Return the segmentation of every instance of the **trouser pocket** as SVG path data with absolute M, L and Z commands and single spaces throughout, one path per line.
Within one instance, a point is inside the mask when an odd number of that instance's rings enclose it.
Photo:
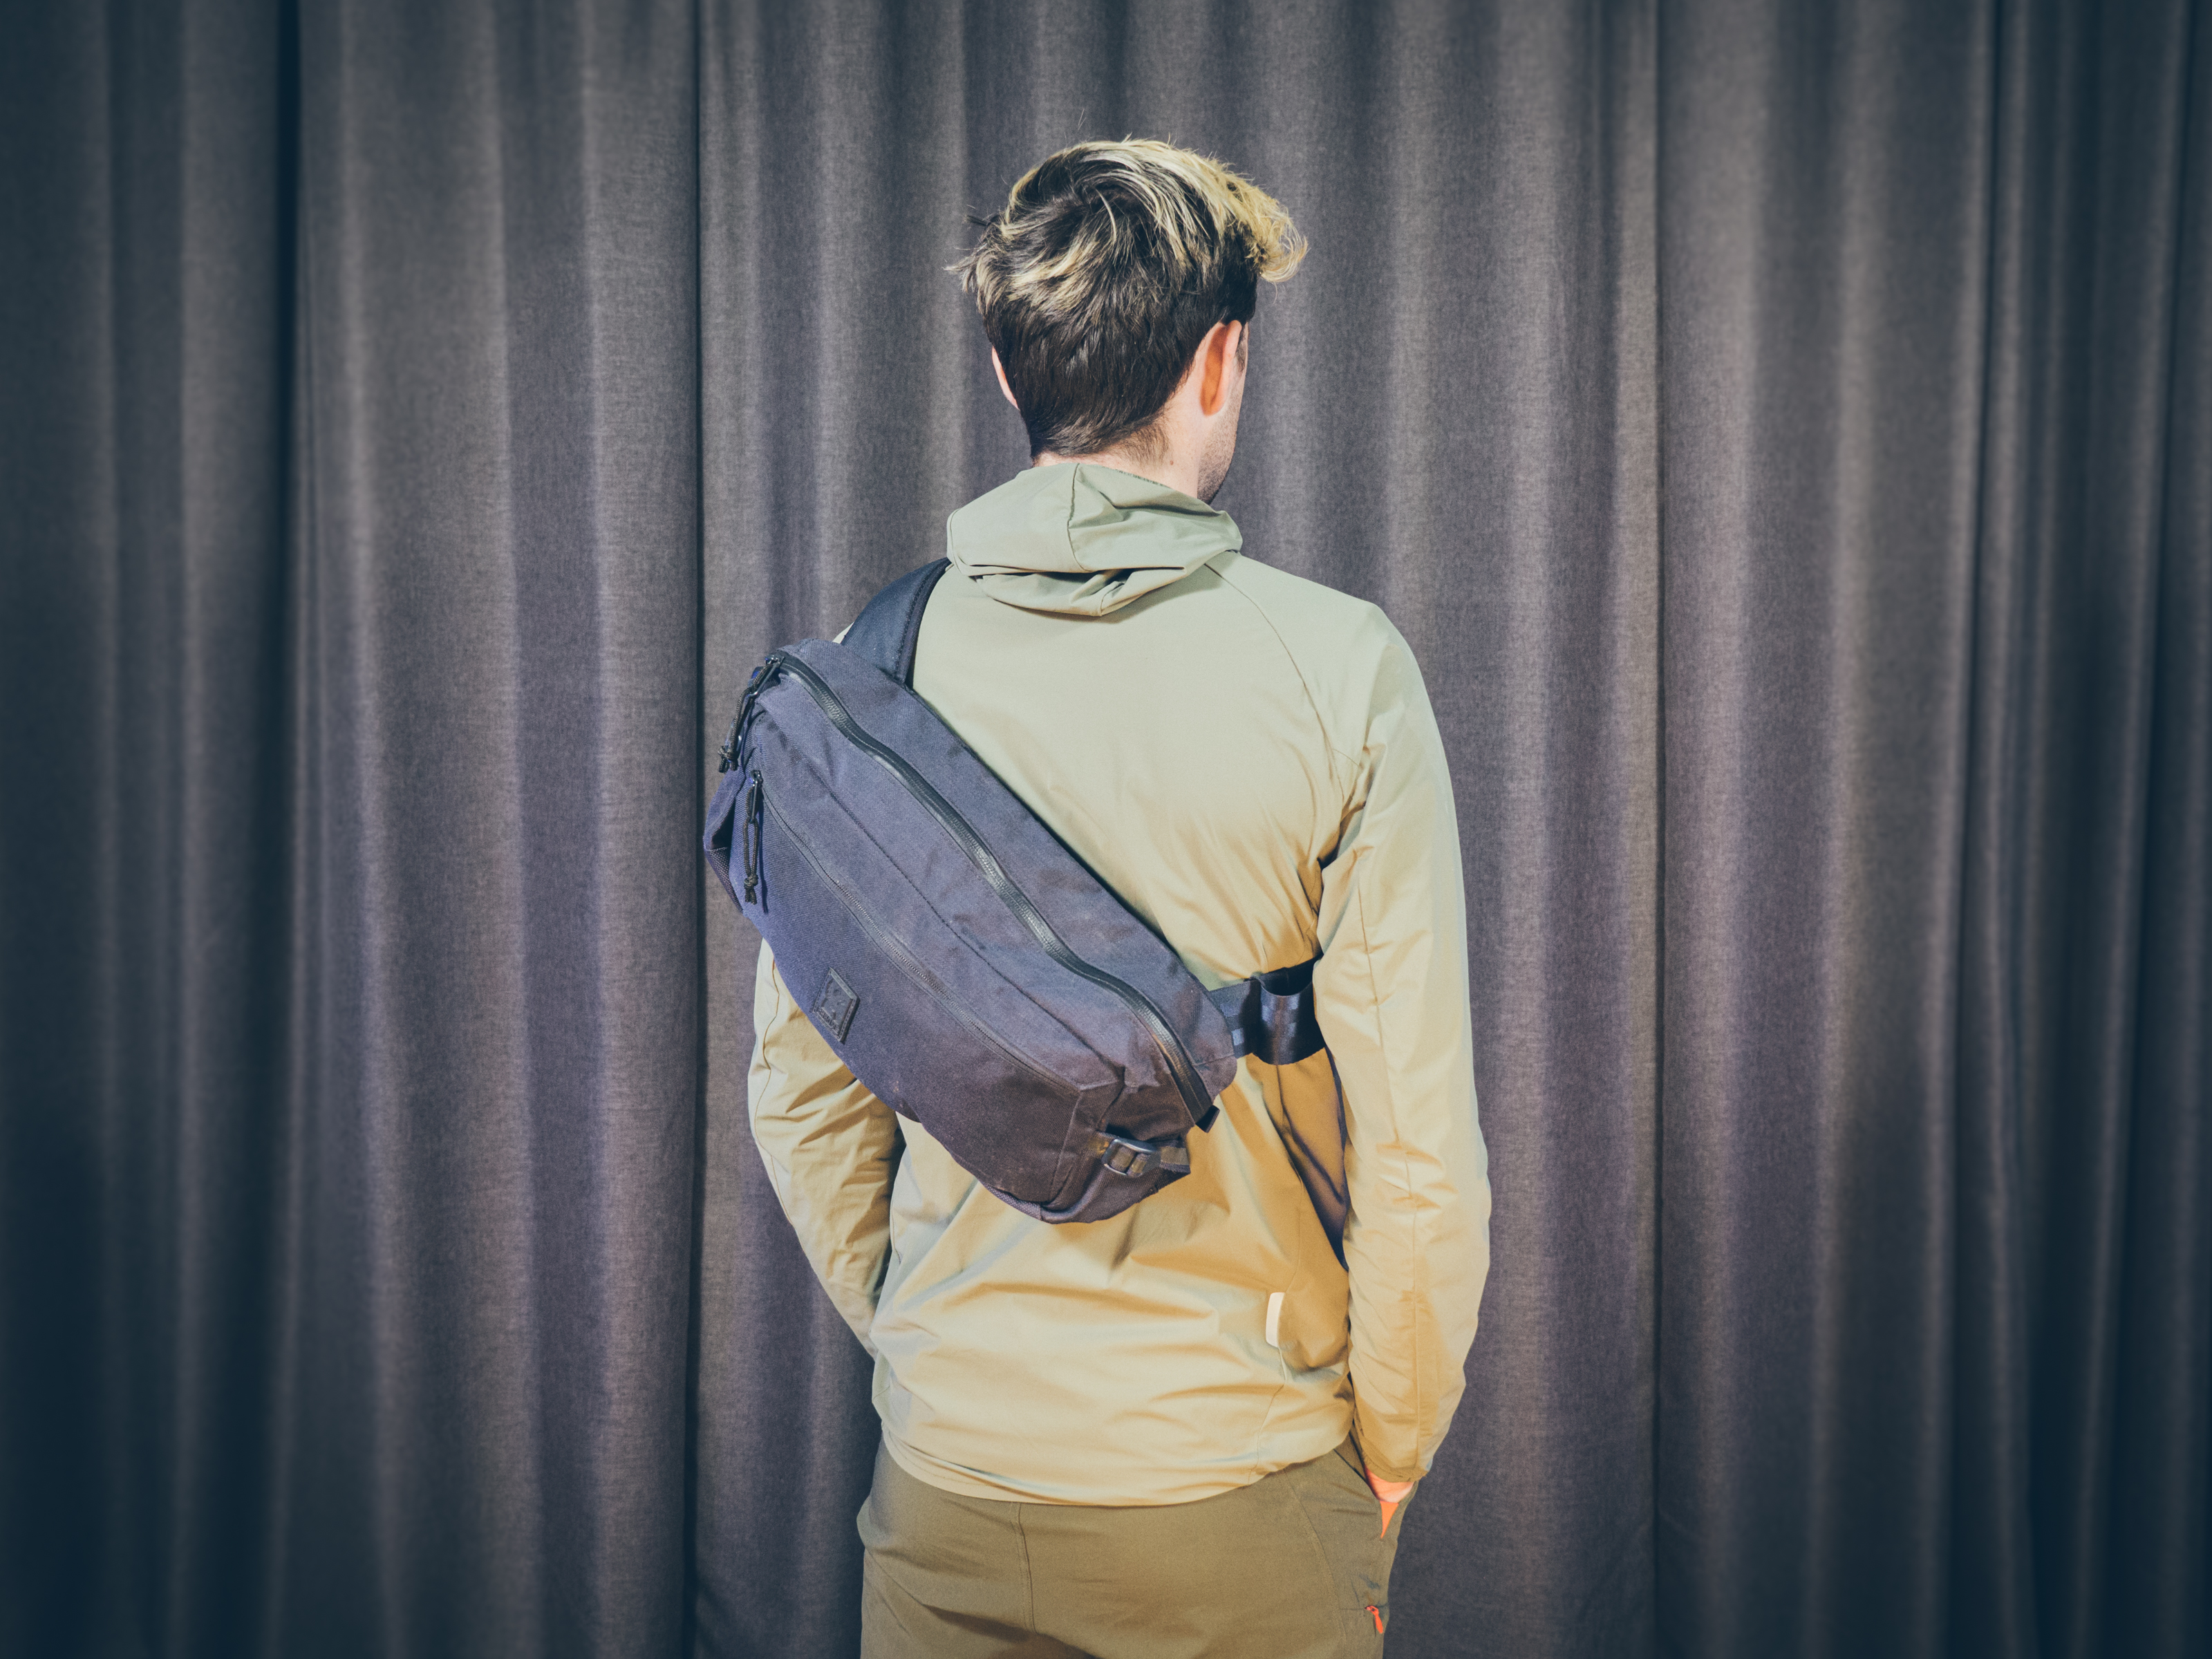
M 1389 1621 L 1390 1575 L 1402 1522 L 1395 1513 L 1385 1533 L 1381 1506 L 1347 1443 L 1340 1450 L 1285 1472 L 1328 1567 L 1348 1634 L 1363 1635 L 1376 1651 Z

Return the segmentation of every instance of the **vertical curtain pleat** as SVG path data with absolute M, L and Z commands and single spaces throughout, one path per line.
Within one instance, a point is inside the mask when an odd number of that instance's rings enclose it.
M 291 1420 L 289 1575 L 269 1635 L 272 1651 L 562 1654 L 666 1650 L 681 1632 L 699 914 L 692 860 L 699 592 L 694 29 L 689 6 L 309 9 L 301 28 L 302 526 L 304 718 L 315 736 L 298 804 L 318 915 L 304 1181 L 308 1234 L 292 1328 L 301 1396 Z
M 2212 1111 L 2206 853 L 2212 846 L 2207 580 L 2212 574 L 2212 438 L 2206 336 L 2212 135 L 2212 28 L 2199 5 L 2087 10 L 2075 49 L 2093 108 L 2075 164 L 2084 192 L 2069 240 L 2085 246 L 2061 327 L 2075 340 L 2063 428 L 2079 458 L 2078 495 L 2061 501 L 2069 546 L 2053 549 L 2040 751 L 2046 857 L 2027 877 L 2052 951 L 2033 952 L 2058 1037 L 2030 1115 L 2049 1124 L 2050 1160 L 2031 1212 L 2041 1227 L 2033 1473 L 2036 1579 L 2048 1656 L 2202 1651 L 2212 1640 L 2207 1602 L 2208 1411 L 2212 1411 L 2212 1158 L 2205 1123 Z
M 1314 245 L 1295 280 L 1262 292 L 1231 511 L 1253 556 L 1382 604 L 1418 652 L 1451 757 L 1462 830 L 1495 1263 L 1457 1425 L 1407 1517 L 1392 1655 L 2197 1656 L 2212 1635 L 2212 27 L 2196 3 L 1618 0 L 1618 3 L 643 0 L 157 0 L 29 9 L 0 61 L 0 1653 L 824 1656 L 857 1644 L 858 1506 L 877 1441 L 867 1360 L 806 1273 L 744 1127 L 754 939 L 703 878 L 696 819 L 738 688 L 770 645 L 843 627 L 875 586 L 940 550 L 945 514 L 1026 460 L 949 264 L 1022 169 L 1079 137 L 1157 134 L 1222 156 L 1284 198 Z
M 1993 16 L 1985 8 L 1871 4 L 1774 8 L 1719 0 L 1662 10 L 1659 77 L 1665 776 L 1657 1507 L 1662 1628 L 1675 1650 L 1703 1656 L 1943 1651 L 1949 1540 L 1953 1419 L 1958 901 L 1984 364 Z
M 2131 1042 L 2133 1117 L 2125 1188 L 2111 1528 L 2097 1543 L 2107 1559 L 2106 1650 L 2166 1656 L 2212 1648 L 2212 25 L 2197 9 L 2174 56 L 2188 76 L 2170 119 L 2180 127 L 2179 153 L 2158 179 L 2172 189 L 2171 284 L 2161 309 L 2172 334 L 2161 414 L 2162 476 L 2153 483 L 2158 502 L 2144 825 L 2142 940 Z
M 283 728 L 291 231 L 284 23 L 274 0 L 215 0 L 192 7 L 43 7 L 12 17 L 0 64 L 0 935 L 7 952 L 0 1050 L 0 1652 L 240 1650 L 250 1643 L 272 1541 L 262 1497 L 272 1389 L 273 1219 L 282 1202 L 281 986 L 286 969 Z

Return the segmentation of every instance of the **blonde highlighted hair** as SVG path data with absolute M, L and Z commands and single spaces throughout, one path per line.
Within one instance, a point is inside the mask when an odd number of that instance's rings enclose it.
M 1001 213 L 982 221 L 975 246 L 951 267 L 973 300 L 1028 428 L 1032 453 L 1087 454 L 1131 444 L 1140 449 L 1207 331 L 1218 321 L 1250 322 L 1261 281 L 1285 281 L 1305 255 L 1305 242 L 1279 202 L 1217 161 L 1153 139 L 1083 142 L 1046 158 L 1016 183 Z

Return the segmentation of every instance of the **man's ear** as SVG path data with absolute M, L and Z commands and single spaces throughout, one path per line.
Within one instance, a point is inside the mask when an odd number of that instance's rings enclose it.
M 1233 370 L 1242 367 L 1245 325 L 1233 321 L 1216 322 L 1201 341 L 1197 356 L 1200 412 L 1208 417 L 1219 414 L 1228 403 L 1229 384 Z
M 990 348 L 990 356 L 996 377 L 1007 402 L 1019 413 L 1019 405 L 1012 392 L 1002 364 L 994 348 Z

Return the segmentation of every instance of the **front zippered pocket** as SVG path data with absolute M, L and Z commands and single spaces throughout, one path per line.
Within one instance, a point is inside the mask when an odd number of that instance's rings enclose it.
M 787 653 L 776 651 L 768 657 L 749 696 L 755 702 L 779 672 L 793 673 L 836 731 L 890 771 L 920 804 L 933 815 L 1000 899 L 1048 954 L 1068 970 L 1117 996 L 1152 1037 L 1182 1097 L 1193 1126 L 1204 1126 L 1212 1113 L 1212 1098 L 1187 1048 L 1164 1014 L 1142 991 L 1085 961 L 1064 942 L 1049 921 L 1006 872 L 995 854 L 961 813 L 905 758 L 872 736 L 858 722 L 828 682 L 808 664 Z
M 1018 1048 L 968 1007 L 898 938 L 872 916 L 861 896 L 829 869 L 805 837 L 755 775 L 751 784 L 761 804 L 815 875 L 834 894 L 870 940 L 906 973 L 910 979 L 961 1024 L 1011 1060 L 1063 1096 L 1077 1094 L 1078 1089 Z

